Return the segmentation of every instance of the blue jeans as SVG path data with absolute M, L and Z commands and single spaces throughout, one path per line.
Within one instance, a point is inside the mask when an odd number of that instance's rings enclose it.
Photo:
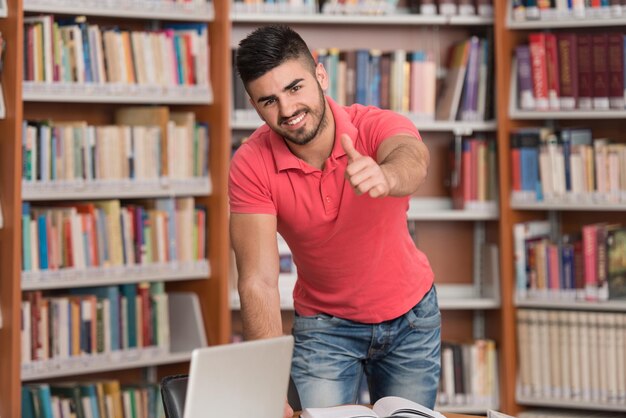
M 382 397 L 392 395 L 407 398 L 430 408 L 434 407 L 440 373 L 440 333 L 441 317 L 438 307 L 436 291 L 434 286 L 420 302 L 405 314 L 395 319 L 376 324 L 363 324 L 323 314 L 312 316 L 295 316 L 293 331 L 295 342 L 292 364 L 291 375 L 299 394 L 302 407 L 324 407 L 356 402 L 360 382 L 364 373 L 367 378 L 371 404 Z

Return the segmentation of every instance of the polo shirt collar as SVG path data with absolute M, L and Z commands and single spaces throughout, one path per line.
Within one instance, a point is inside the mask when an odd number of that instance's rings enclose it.
M 330 158 L 335 160 L 345 155 L 345 151 L 341 145 L 340 140 L 341 134 L 346 133 L 356 142 L 358 130 L 352 123 L 350 116 L 343 107 L 335 103 L 330 97 L 326 96 L 331 111 L 335 122 L 335 139 Z M 277 171 L 281 171 L 294 168 L 299 169 L 306 173 L 319 171 L 305 163 L 292 153 L 282 137 L 270 129 L 269 135 L 271 148 L 276 162 Z

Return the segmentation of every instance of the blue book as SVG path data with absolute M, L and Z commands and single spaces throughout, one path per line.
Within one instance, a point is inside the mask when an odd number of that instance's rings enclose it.
M 23 385 L 21 388 L 21 404 L 22 418 L 37 418 L 34 405 L 33 396 L 31 391 L 29 387 Z
M 103 418 L 105 417 L 100 417 L 98 405 L 97 392 L 95 384 L 89 383 L 85 383 L 80 385 L 80 389 L 81 397 L 84 400 L 86 397 L 88 401 L 87 403 L 91 412 L 91 418 Z
M 47 384 L 37 384 L 33 386 L 36 390 L 39 399 L 40 411 L 39 418 L 53 418 L 51 397 L 50 386 Z
M 24 201 L 22 204 L 22 271 L 28 271 L 32 270 L 32 263 L 31 240 L 31 235 L 30 226 L 31 222 L 30 209 L 30 203 Z
M 39 215 L 37 219 L 37 230 L 38 234 L 39 246 L 39 266 L 41 270 L 48 270 L 48 252 L 47 229 L 47 221 L 45 215 Z
M 133 348 L 137 347 L 137 331 L 136 301 L 137 291 L 136 284 L 121 284 L 120 289 L 121 295 L 126 299 L 127 307 L 127 319 L 128 329 L 127 333 L 128 347 Z
M 356 50 L 355 92 L 355 102 L 364 105 L 368 105 L 367 98 L 367 94 L 369 82 L 369 50 L 363 49 Z
M 97 286 L 99 287 L 81 288 L 74 288 L 70 289 L 70 294 L 79 295 L 95 295 L 98 300 L 106 299 L 109 301 L 110 309 L 110 314 L 111 328 L 110 332 L 111 336 L 111 349 L 114 351 L 121 349 L 120 340 L 120 291 L 118 286 Z
M 373 106 L 380 107 L 380 98 L 381 62 L 381 52 L 377 50 L 373 50 L 370 54 L 368 74 L 369 75 L 368 84 L 368 94 L 367 103 Z

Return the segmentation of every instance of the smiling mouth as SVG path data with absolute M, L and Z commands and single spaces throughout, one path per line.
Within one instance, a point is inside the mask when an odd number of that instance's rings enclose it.
M 293 126 L 299 123 L 303 120 L 306 115 L 306 112 L 302 112 L 300 115 L 294 118 L 285 121 L 282 123 L 289 126 Z

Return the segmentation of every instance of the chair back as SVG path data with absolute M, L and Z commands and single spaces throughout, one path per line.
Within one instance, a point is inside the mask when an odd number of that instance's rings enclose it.
M 165 376 L 161 381 L 161 392 L 166 418 L 183 418 L 185 400 L 188 381 L 188 375 L 184 374 Z

